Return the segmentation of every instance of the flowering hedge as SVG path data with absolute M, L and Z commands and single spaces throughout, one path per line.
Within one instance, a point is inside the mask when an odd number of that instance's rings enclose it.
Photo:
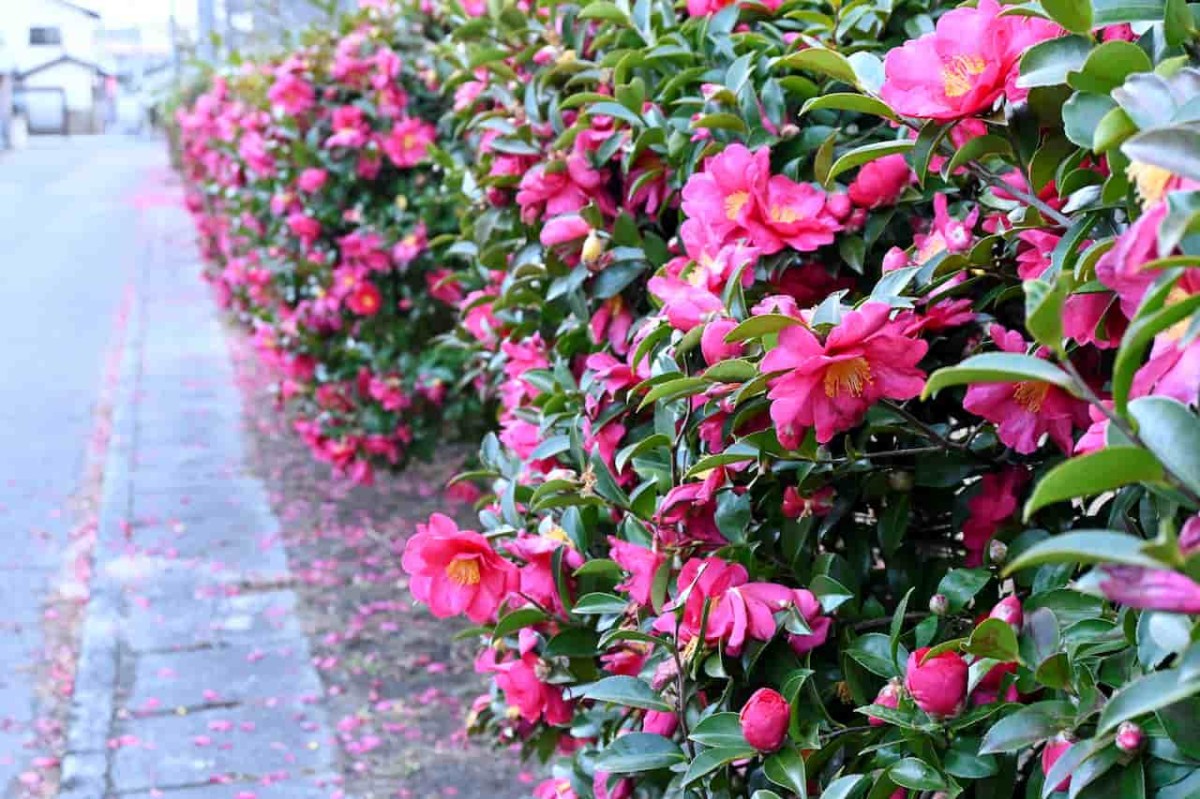
M 1199 262 L 1200 82 L 1194 9 L 1179 1 L 1043 0 L 1042 4 L 761 1 L 448 3 L 453 33 L 438 49 L 452 68 L 455 127 L 473 155 L 453 180 L 468 208 L 455 254 L 465 295 L 456 341 L 502 405 L 500 431 L 485 438 L 474 479 L 488 484 L 477 533 L 436 515 L 408 543 L 404 561 L 414 595 L 439 616 L 467 615 L 483 643 L 476 666 L 495 682 L 471 714 L 474 730 L 555 762 L 535 797 L 1048 796 L 1181 798 L 1200 794 L 1196 724 L 1200 703 L 1200 533 Z
M 245 63 L 231 75 L 216 78 L 209 90 L 179 116 L 189 199 L 209 264 L 208 277 L 222 298 L 252 330 L 257 351 L 283 374 L 278 396 L 297 413 L 295 425 L 316 456 L 357 481 L 370 481 L 373 468 L 399 466 L 412 455 L 427 456 L 449 433 L 475 430 L 481 414 L 478 400 L 451 387 L 463 370 L 459 353 L 430 346 L 434 337 L 452 328 L 458 291 L 431 248 L 431 242 L 455 229 L 454 197 L 444 189 L 439 172 L 451 160 L 435 127 L 445 107 L 427 42 L 439 33 L 422 14 L 379 4 L 343 19 L 339 30 L 307 30 L 302 48 L 272 60 Z
M 1200 706 L 1200 423 L 1195 410 L 1200 390 L 1200 76 L 1195 9 L 1180 0 L 1044 0 L 1039 4 L 783 0 L 449 2 L 395 19 L 383 0 L 370 0 L 339 36 L 315 38 L 302 52 L 219 84 L 184 117 L 189 168 L 218 283 L 287 372 L 317 453 L 360 473 L 409 435 L 432 440 L 443 431 L 424 373 L 472 387 L 500 408 L 499 429 L 484 439 L 477 470 L 460 478 L 486 487 L 476 532 L 437 514 L 409 540 L 403 560 L 414 595 L 439 616 L 466 615 L 482 643 L 476 666 L 494 682 L 472 711 L 472 730 L 554 763 L 535 797 L 1037 797 L 1200 796 L 1200 752 L 1193 738 Z M 458 326 L 429 345 L 446 315 L 435 298 L 457 306 Z M 406 256 L 419 229 L 446 248 Z

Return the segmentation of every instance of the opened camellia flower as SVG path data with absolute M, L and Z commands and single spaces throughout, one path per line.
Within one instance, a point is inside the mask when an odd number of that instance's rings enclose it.
M 930 647 L 923 647 L 912 653 L 908 659 L 904 685 L 919 708 L 931 716 L 939 718 L 953 716 L 962 710 L 967 695 L 969 666 L 959 653 L 947 651 L 925 659 Z
M 1200 614 L 1200 584 L 1183 574 L 1171 570 L 1146 568 L 1138 566 L 1105 565 L 1102 569 L 1103 577 L 1100 587 L 1105 596 L 1112 601 L 1135 608 L 1177 613 Z
M 442 514 L 433 514 L 427 525 L 418 525 L 417 533 L 407 542 L 401 564 L 410 577 L 410 588 L 415 597 L 429 606 L 431 612 L 440 619 L 464 613 L 475 623 L 484 623 L 494 618 L 498 608 L 519 586 L 519 574 L 516 566 L 496 553 L 485 537 L 474 531 L 460 530 L 452 519 Z
M 747 742 L 760 752 L 774 752 L 781 747 L 786 737 L 790 719 L 790 707 L 787 701 L 779 692 L 769 688 L 760 688 L 753 694 L 740 711 L 739 718 L 742 730 Z
M 928 346 L 924 341 L 907 336 L 899 326 L 889 320 L 891 308 L 883 303 L 867 303 L 858 310 L 849 312 L 822 342 L 811 330 L 803 326 L 788 327 L 779 334 L 779 345 L 763 359 L 762 373 L 784 372 L 770 381 L 771 418 L 775 422 L 781 443 L 790 448 L 798 447 L 805 428 L 815 428 L 818 442 L 827 444 L 836 435 L 860 424 L 871 406 L 883 399 L 906 400 L 918 396 L 924 386 L 925 374 L 915 366 L 923 358 Z

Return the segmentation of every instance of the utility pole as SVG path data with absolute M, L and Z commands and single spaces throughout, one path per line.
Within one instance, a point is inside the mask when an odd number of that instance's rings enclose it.
M 216 29 L 216 13 L 215 0 L 199 0 L 197 9 L 198 27 L 198 52 L 202 60 L 212 64 L 216 61 L 216 48 L 213 40 Z

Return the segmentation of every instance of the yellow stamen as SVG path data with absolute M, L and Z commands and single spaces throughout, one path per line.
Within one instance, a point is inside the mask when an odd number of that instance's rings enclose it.
M 1137 192 L 1141 199 L 1143 207 L 1149 207 L 1161 200 L 1166 191 L 1168 184 L 1174 176 L 1171 172 L 1160 167 L 1140 162 L 1132 161 L 1126 170 L 1127 176 L 1135 182 Z
M 1018 383 L 1013 395 L 1015 401 L 1022 407 L 1032 413 L 1039 413 L 1047 395 L 1050 386 L 1046 383 L 1031 381 L 1025 381 Z
M 446 575 L 459 586 L 470 586 L 477 585 L 480 581 L 480 570 L 477 560 L 473 558 L 455 558 L 446 567 Z
M 943 64 L 942 75 L 945 96 L 953 98 L 963 96 L 972 90 L 974 83 L 973 79 L 986 70 L 986 62 L 978 55 L 964 55 L 960 54 L 953 57 Z
M 826 395 L 831 398 L 840 396 L 844 393 L 848 393 L 854 397 L 860 397 L 866 386 L 873 382 L 869 364 L 862 356 L 834 363 L 827 367 L 823 382 Z
M 787 224 L 794 223 L 803 217 L 798 213 L 795 209 L 789 206 L 772 206 L 769 211 L 769 215 L 771 220 L 776 223 Z
M 724 204 L 724 208 L 727 218 L 732 221 L 736 220 L 744 207 L 750 198 L 749 192 L 740 191 L 731 194 L 725 198 Z

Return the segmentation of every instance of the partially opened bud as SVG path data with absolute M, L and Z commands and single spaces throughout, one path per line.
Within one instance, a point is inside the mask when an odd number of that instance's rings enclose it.
M 1053 769 L 1054 765 L 1073 744 L 1073 740 L 1067 734 L 1061 734 L 1047 742 L 1042 752 L 1041 761 L 1043 774 L 1048 776 Z M 1055 786 L 1054 791 L 1063 791 L 1067 790 L 1072 779 L 1068 775 Z
M 893 709 L 898 707 L 902 689 L 898 680 L 893 679 L 882 687 L 872 704 Z M 869 726 L 881 726 L 886 723 L 884 720 L 873 716 L 868 717 Z
M 706 363 L 711 366 L 724 360 L 740 357 L 744 350 L 744 343 L 740 342 L 727 343 L 724 338 L 738 325 L 733 319 L 714 319 L 705 326 L 701 339 L 701 351 Z
M 918 706 L 930 716 L 938 718 L 956 715 L 962 709 L 967 693 L 969 668 L 964 659 L 956 652 L 943 652 L 922 662 L 930 648 L 924 647 L 913 652 L 909 657 L 905 679 L 905 686 Z
M 1126 753 L 1134 753 L 1140 750 L 1144 743 L 1144 734 L 1140 726 L 1133 722 L 1129 721 L 1125 721 L 1119 725 L 1115 739 L 1117 748 Z
M 932 596 L 929 602 L 929 608 L 931 613 L 938 616 L 944 616 L 949 610 L 949 600 L 945 595 L 940 593 Z
M 1023 626 L 1023 610 L 1019 599 L 1014 595 L 1005 598 L 996 604 L 989 614 L 989 618 L 999 619 L 1009 624 L 1018 634 Z
M 761 688 L 753 694 L 741 710 L 739 717 L 743 733 L 748 743 L 760 752 L 773 752 L 779 749 L 785 739 L 790 719 L 790 706 L 781 694 L 771 688 Z

